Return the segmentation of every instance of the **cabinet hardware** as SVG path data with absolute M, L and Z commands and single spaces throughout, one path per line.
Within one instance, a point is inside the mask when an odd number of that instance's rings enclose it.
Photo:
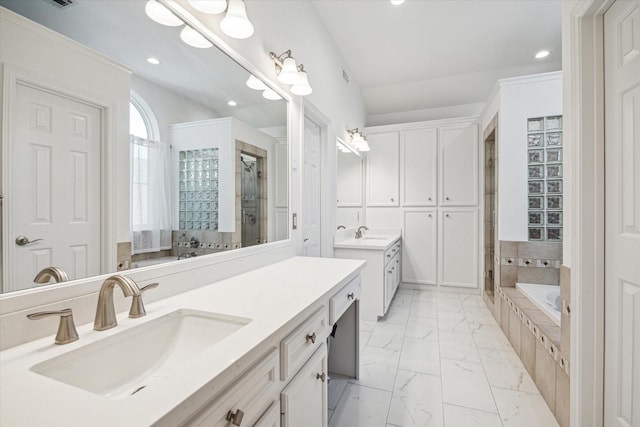
M 391 270 L 388 271 L 389 275 L 390 274 L 394 272 Z
M 446 197 L 446 200 L 448 201 L 451 199 L 448 197 Z
M 15 242 L 18 246 L 23 246 L 43 240 L 42 238 L 31 240 L 26 236 L 21 235 L 21 236 L 16 237 Z
M 229 411 L 226 416 L 226 420 L 232 422 L 230 423 L 236 426 L 240 426 L 242 422 L 244 416 L 244 412 L 242 410 L 238 409 L 235 412 Z
M 429 214 L 428 217 L 431 218 L 432 218 L 432 214 Z
M 448 214 L 444 215 L 448 218 L 451 216 Z
M 389 254 L 386 255 L 388 259 L 389 258 L 392 256 Z
M 325 382 L 326 378 L 326 374 L 324 372 L 322 373 L 317 373 L 316 378 L 316 379 L 320 379 L 323 382 Z
M 390 198 L 390 201 L 393 202 L 394 202 L 394 198 Z
M 428 197 L 428 201 L 432 201 L 432 198 L 430 197 Z
M 354 295 L 355 296 L 353 292 L 352 292 L 348 294 L 347 297 L 347 298 L 351 300 L 354 299 Z
M 311 341 L 313 345 L 314 344 L 315 344 L 316 339 L 316 335 L 314 331 L 312 334 L 307 334 L 306 337 L 306 341 Z
M 309 239 L 310 238 L 305 238 L 304 237 L 303 242 L 307 242 Z

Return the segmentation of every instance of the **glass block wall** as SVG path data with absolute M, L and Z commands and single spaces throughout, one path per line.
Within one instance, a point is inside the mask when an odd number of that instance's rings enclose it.
M 562 116 L 551 116 L 527 119 L 527 136 L 528 144 L 527 157 L 528 179 L 528 240 L 533 241 L 562 241 L 563 232 L 562 228 L 563 222 L 563 185 L 562 142 L 563 138 L 562 129 Z
M 219 157 L 218 148 L 179 151 L 179 230 L 218 230 L 218 193 Z

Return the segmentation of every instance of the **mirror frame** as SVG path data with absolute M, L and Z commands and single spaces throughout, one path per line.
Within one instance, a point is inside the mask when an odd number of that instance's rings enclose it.
M 198 31 L 223 53 L 247 71 L 263 81 L 266 85 L 275 91 L 287 102 L 286 122 L 287 148 L 287 166 L 288 238 L 278 241 L 180 260 L 122 271 L 118 274 L 126 274 L 141 282 L 168 275 L 178 274 L 256 255 L 289 249 L 293 257 L 294 242 L 292 228 L 292 159 L 294 155 L 292 141 L 295 115 L 293 98 L 255 66 L 236 51 L 203 23 L 180 5 L 176 0 L 156 0 L 168 8 L 190 26 Z M 42 305 L 61 303 L 69 299 L 82 297 L 97 293 L 98 289 L 95 284 L 116 273 L 116 271 L 66 282 L 0 294 L 0 316 Z M 109 241 L 117 241 L 115 228 L 109 225 L 107 233 Z M 184 292 L 200 286 L 196 284 L 186 286 L 173 294 Z M 212 277 L 212 282 L 219 280 Z M 7 73 L 5 73 L 5 83 L 7 78 Z M 104 197 L 110 197 L 111 192 Z

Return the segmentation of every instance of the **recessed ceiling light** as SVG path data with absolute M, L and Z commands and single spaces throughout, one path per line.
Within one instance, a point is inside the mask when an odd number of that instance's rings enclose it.
M 149 57 L 146 59 L 148 63 L 155 65 L 161 64 L 160 63 L 160 62 L 157 58 L 153 57 Z
M 406 1 L 404 0 L 390 0 L 390 3 L 395 6 L 403 4 Z
M 535 58 L 537 59 L 541 59 L 546 57 L 551 53 L 547 50 L 541 50 L 535 54 Z
M 237 102 L 235 101 L 231 100 L 227 102 L 228 106 L 234 107 L 237 106 Z

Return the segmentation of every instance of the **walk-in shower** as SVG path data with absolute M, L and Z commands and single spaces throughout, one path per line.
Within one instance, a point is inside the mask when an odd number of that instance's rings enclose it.
M 245 247 L 254 245 L 260 243 L 261 232 L 260 227 L 262 222 L 260 216 L 261 211 L 260 200 L 260 185 L 261 173 L 259 169 L 259 160 L 257 157 L 242 153 L 240 158 L 241 162 L 241 202 L 242 246 Z

